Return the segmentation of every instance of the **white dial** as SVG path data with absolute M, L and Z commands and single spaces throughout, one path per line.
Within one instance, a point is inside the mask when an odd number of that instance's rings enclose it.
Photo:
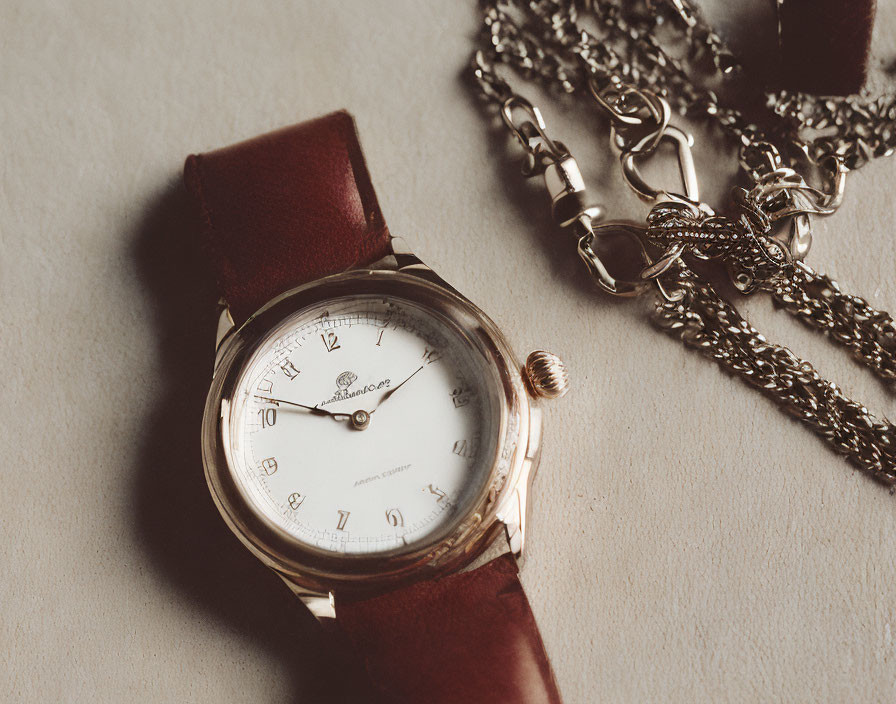
M 255 507 L 270 522 L 311 547 L 341 554 L 365 554 L 405 550 L 448 530 L 483 490 L 495 460 L 500 421 L 498 376 L 492 364 L 454 324 L 412 302 L 383 296 L 356 296 L 331 300 L 288 317 L 265 337 L 239 373 L 230 414 L 229 459 L 235 478 Z

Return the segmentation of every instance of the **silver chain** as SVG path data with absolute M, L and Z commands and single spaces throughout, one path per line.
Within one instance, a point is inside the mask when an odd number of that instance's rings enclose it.
M 889 314 L 872 309 L 863 299 L 843 293 L 835 282 L 801 262 L 811 243 L 810 216 L 832 214 L 842 201 L 846 174 L 871 158 L 890 155 L 896 148 L 896 96 L 825 98 L 783 92 L 764 95 L 765 115 L 753 123 L 738 108 L 724 104 L 708 84 L 736 84 L 741 67 L 724 43 L 687 0 L 494 0 L 484 3 L 483 47 L 473 55 L 472 69 L 482 94 L 499 108 L 505 123 L 525 151 L 524 175 L 543 175 L 557 223 L 576 234 L 579 254 L 601 288 L 615 295 L 636 295 L 655 285 L 660 294 L 654 317 L 656 323 L 774 399 L 787 412 L 807 424 L 834 448 L 876 479 L 896 485 L 896 426 L 877 419 L 784 347 L 767 342 L 693 267 L 702 260 L 722 264 L 739 290 L 768 292 L 780 307 L 848 349 L 854 357 L 887 382 L 896 380 L 896 327 Z M 594 100 L 610 121 L 611 147 L 620 154 L 625 181 L 653 206 L 645 224 L 602 222 L 604 209 L 589 200 L 578 165 L 563 143 L 550 138 L 540 110 L 516 92 L 494 66 L 498 62 L 562 95 L 582 95 Z M 672 111 L 711 121 L 738 141 L 740 166 L 752 184 L 751 190 L 735 189 L 735 216 L 720 215 L 701 202 L 690 148 L 694 138 L 670 123 Z M 652 188 L 641 176 L 637 162 L 652 155 L 663 139 L 676 143 L 683 182 L 681 192 Z M 624 278 L 610 272 L 606 249 L 621 236 L 634 245 L 644 268 Z M 800 172 L 820 175 L 820 187 L 812 187 Z
M 896 325 L 889 313 L 872 308 L 863 298 L 842 292 L 837 282 L 826 276 L 817 273 L 800 261 L 794 268 L 790 276 L 763 283 L 762 288 L 771 294 L 775 303 L 811 327 L 827 335 L 834 341 L 850 350 L 853 356 L 886 382 L 896 381 Z
M 683 268 L 678 277 L 685 294 L 679 302 L 661 300 L 656 307 L 655 320 L 661 328 L 679 337 L 687 345 L 696 349 L 771 398 L 789 414 L 807 425 L 837 451 L 873 477 L 889 485 L 896 483 L 896 425 L 877 419 L 862 405 L 846 397 L 835 384 L 821 377 L 811 363 L 799 358 L 786 348 L 769 342 L 705 281 Z M 891 356 L 888 363 L 892 369 L 893 360 Z

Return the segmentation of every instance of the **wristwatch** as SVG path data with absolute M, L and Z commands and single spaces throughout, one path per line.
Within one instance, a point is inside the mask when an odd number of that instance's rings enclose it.
M 203 419 L 202 454 L 209 490 L 226 523 L 253 554 L 280 576 L 320 619 L 332 618 L 363 664 L 375 689 L 385 702 L 555 704 L 561 700 L 533 615 L 518 578 L 516 561 L 524 547 L 527 496 L 538 458 L 541 418 L 536 398 L 561 396 L 569 385 L 563 363 L 548 352 L 534 352 L 521 368 L 494 322 L 413 255 L 401 240 L 390 236 L 374 193 L 350 114 L 339 112 L 215 151 L 187 157 L 184 177 L 194 202 L 199 232 L 223 297 L 215 369 Z M 499 546 L 502 531 L 507 541 L 505 554 L 486 560 Z

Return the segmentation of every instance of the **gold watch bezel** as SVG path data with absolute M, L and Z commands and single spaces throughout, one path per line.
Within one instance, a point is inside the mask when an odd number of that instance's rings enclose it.
M 462 568 L 485 550 L 503 528 L 508 516 L 518 515 L 535 460 L 530 451 L 537 443 L 539 414 L 534 410 L 518 365 L 505 337 L 480 309 L 454 291 L 417 274 L 393 270 L 355 270 L 323 278 L 285 293 L 269 302 L 228 337 L 219 353 L 214 378 L 208 395 L 202 426 L 202 454 L 207 482 L 214 501 L 229 527 L 259 559 L 297 587 L 323 592 L 378 592 L 406 582 L 436 577 Z M 335 297 L 380 294 L 406 299 L 456 324 L 488 357 L 500 377 L 500 417 L 496 451 L 488 478 L 470 507 L 446 533 L 415 547 L 412 551 L 369 556 L 333 556 L 301 542 L 265 517 L 244 493 L 227 456 L 230 408 L 241 370 L 267 333 L 287 318 Z

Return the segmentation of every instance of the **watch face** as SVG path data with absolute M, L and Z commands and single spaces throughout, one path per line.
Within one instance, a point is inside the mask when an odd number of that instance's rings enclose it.
M 408 300 L 381 294 L 334 298 L 289 315 L 263 336 L 239 371 L 231 399 L 225 451 L 234 480 L 257 514 L 308 548 L 340 555 L 370 555 L 408 551 L 439 539 L 462 519 L 483 491 L 495 466 L 501 419 L 501 381 L 493 361 L 455 322 Z

